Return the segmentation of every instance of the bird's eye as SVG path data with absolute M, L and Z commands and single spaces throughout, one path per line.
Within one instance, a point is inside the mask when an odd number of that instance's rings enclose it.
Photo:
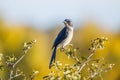
M 69 22 L 71 21 L 66 21 Z

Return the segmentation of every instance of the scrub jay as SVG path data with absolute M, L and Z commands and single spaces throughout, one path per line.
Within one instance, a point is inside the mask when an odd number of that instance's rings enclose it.
M 56 53 L 56 49 L 58 48 L 62 48 L 63 50 L 65 46 L 69 44 L 73 36 L 73 25 L 71 20 L 69 19 L 65 19 L 64 22 L 65 27 L 61 30 L 56 38 L 52 47 L 53 50 L 54 48 L 52 55 L 49 66 L 49 68 L 51 68 L 53 60 L 54 60 L 55 63 Z

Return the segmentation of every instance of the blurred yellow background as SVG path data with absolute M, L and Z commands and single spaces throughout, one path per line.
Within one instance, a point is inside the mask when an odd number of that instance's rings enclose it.
M 41 30 L 36 29 L 31 26 L 22 25 L 18 24 L 14 25 L 7 25 L 6 22 L 2 19 L 0 19 L 0 53 L 3 53 L 4 56 L 13 54 L 17 57 L 21 56 L 23 45 L 24 42 L 26 41 L 35 40 L 33 39 L 37 40 L 36 44 L 33 47 L 24 58 L 18 65 L 17 67 L 19 67 L 23 72 L 28 74 L 32 73 L 33 70 L 37 70 L 39 71 L 39 75 L 34 79 L 37 80 L 41 80 L 43 76 L 44 76 L 49 73 L 52 69 L 50 71 L 48 67 L 51 55 L 52 55 L 52 52 L 51 47 L 54 41 L 54 40 L 60 29 L 62 29 L 62 26 L 54 26 L 57 28 L 52 28 L 48 30 Z M 89 53 L 88 49 L 90 45 L 90 40 L 91 40 L 98 37 L 108 37 L 108 42 L 106 43 L 106 47 L 102 50 L 98 50 L 96 55 L 95 53 L 94 57 L 97 58 L 104 57 L 107 62 L 115 64 L 115 65 L 112 70 L 108 72 L 103 74 L 104 78 L 104 80 L 120 80 L 120 29 L 118 32 L 114 32 L 107 30 L 103 30 L 105 29 L 101 27 L 100 28 L 98 24 L 97 26 L 95 22 L 87 21 L 87 22 L 82 25 L 82 26 L 75 28 L 74 35 L 73 39 L 71 43 L 76 48 L 80 48 L 81 55 L 85 55 Z M 68 60 L 67 56 L 63 53 L 57 53 L 57 57 L 56 59 L 60 61 L 64 64 L 67 63 L 67 64 L 70 63 L 74 62 L 72 60 Z M 5 73 L 4 71 L 0 71 L 0 76 L 4 77 L 4 78 L 8 77 L 8 72 L 5 68 Z
M 99 37 L 107 37 L 109 41 L 107 41 L 104 49 L 102 50 L 98 50 L 94 56 L 92 57 L 97 58 L 101 58 L 101 57 L 105 58 L 105 61 L 112 64 L 116 64 L 115 65 L 112 70 L 106 73 L 103 73 L 104 80 L 120 80 L 120 0 L 0 0 L 0 53 L 1 53 L 5 56 L 13 55 L 14 54 L 17 58 L 21 56 L 24 42 L 30 41 L 33 40 L 37 40 L 36 44 L 29 50 L 27 54 L 23 59 L 16 67 L 17 68 L 18 68 L 22 71 L 29 76 L 34 70 L 38 70 L 39 74 L 35 77 L 35 80 L 41 80 L 43 76 L 47 75 L 47 74 L 54 69 L 48 69 L 49 62 L 52 54 L 52 50 L 51 48 L 53 44 L 54 40 L 58 33 L 64 26 L 65 25 L 61 22 L 65 20 L 63 19 L 70 18 L 73 22 L 74 28 L 75 28 L 74 32 L 74 36 L 71 42 L 72 45 L 73 43 L 74 48 L 79 48 L 80 50 L 81 55 L 86 56 L 88 56 L 89 52 L 88 48 L 90 47 L 91 41 L 92 40 Z M 64 64 L 71 64 L 74 62 L 72 59 L 68 59 L 66 55 L 64 53 L 57 50 L 57 56 L 56 60 L 61 62 Z M 9 72 L 9 68 L 8 70 L 5 65 L 5 69 L 4 71 L 0 71 L 0 77 L 1 77 L 5 80 L 7 80 Z M 5 57 L 3 60 L 5 61 Z

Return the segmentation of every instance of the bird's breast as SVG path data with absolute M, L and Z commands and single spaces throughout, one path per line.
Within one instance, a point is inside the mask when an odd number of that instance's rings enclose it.
M 73 35 L 73 28 L 71 28 L 68 30 L 68 34 L 65 40 L 62 41 L 62 45 L 63 47 L 69 44 L 72 39 Z

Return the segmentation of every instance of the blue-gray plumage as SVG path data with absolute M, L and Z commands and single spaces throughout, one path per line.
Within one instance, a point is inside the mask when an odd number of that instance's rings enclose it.
M 59 48 L 64 48 L 65 46 L 69 44 L 73 36 L 73 28 L 72 21 L 69 19 L 65 19 L 64 21 L 65 27 L 61 30 L 56 38 L 52 47 L 52 50 L 54 48 L 50 62 L 49 67 L 50 69 L 53 61 L 53 59 L 55 63 L 56 54 L 56 50 L 59 46 Z

